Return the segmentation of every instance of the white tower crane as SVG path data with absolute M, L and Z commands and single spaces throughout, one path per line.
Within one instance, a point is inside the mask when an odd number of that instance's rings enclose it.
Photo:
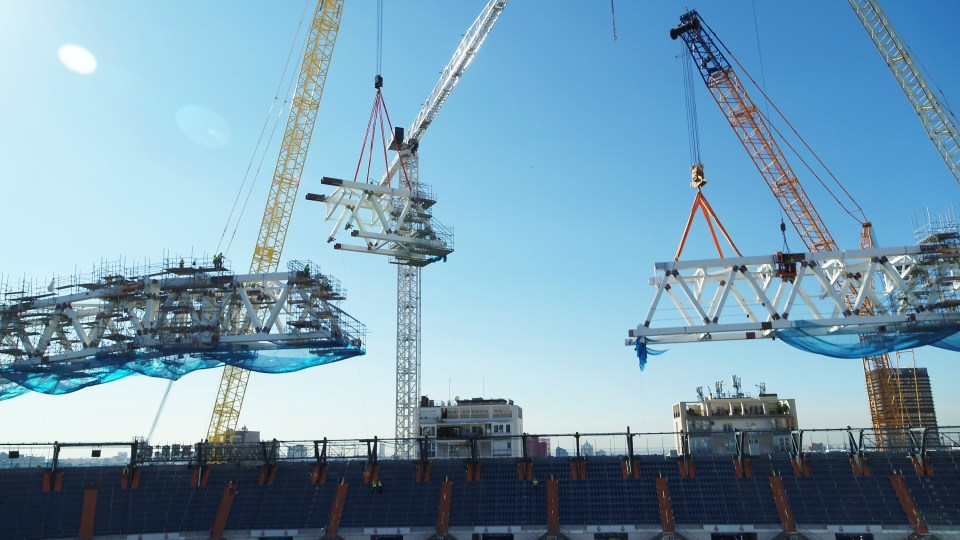
M 418 173 L 418 151 L 419 142 L 482 45 L 509 0 L 490 0 L 467 31 L 419 114 L 407 132 L 407 136 L 379 185 L 324 178 L 323 184 L 336 186 L 330 195 L 308 195 L 307 199 L 327 202 L 326 220 L 337 219 L 330 236 L 331 242 L 340 228 L 352 229 L 351 237 L 360 240 L 356 245 L 337 243 L 334 248 L 350 251 L 388 255 L 397 265 L 396 421 L 397 457 L 410 457 L 419 434 L 418 419 L 421 356 L 420 269 L 452 252 L 452 233 L 432 220 L 429 209 L 435 201 L 426 186 L 420 184 Z

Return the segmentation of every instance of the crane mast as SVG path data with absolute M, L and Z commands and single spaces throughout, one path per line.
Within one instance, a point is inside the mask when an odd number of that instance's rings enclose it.
M 507 4 L 509 0 L 489 0 L 463 37 L 428 98 L 403 139 L 402 132 L 391 148 L 398 151 L 378 184 L 361 183 L 325 178 L 322 183 L 336 187 L 329 195 L 308 194 L 307 199 L 325 202 L 327 206 L 326 220 L 336 220 L 328 241 L 333 241 L 338 230 L 352 228 L 351 237 L 363 239 L 361 245 L 335 243 L 335 249 L 386 255 L 397 265 L 396 401 L 395 429 L 398 458 L 412 457 L 419 436 L 418 413 L 421 383 L 420 371 L 421 363 L 421 268 L 444 258 L 453 251 L 452 232 L 432 219 L 431 208 L 436 201 L 429 187 L 420 183 L 418 152 L 419 142 L 460 80 Z
M 414 440 L 419 437 L 418 414 L 419 398 L 421 394 L 421 365 L 422 345 L 420 329 L 421 325 L 421 266 L 411 265 L 397 265 L 397 311 L 396 402 L 395 435 L 398 441 L 397 456 L 410 457 L 414 448 Z M 490 0 L 465 34 L 430 95 L 408 131 L 408 138 L 401 152 L 406 175 L 414 192 L 419 191 L 418 143 L 458 83 L 505 7 L 509 0 Z M 384 184 L 399 171 L 401 160 L 396 155 L 384 179 Z
M 907 48 L 878 4 L 875 0 L 847 0 L 913 107 L 928 135 L 956 181 L 960 184 L 960 131 L 957 127 L 953 115 L 943 107 L 916 64 L 911 57 Z
M 275 272 L 278 268 L 317 114 L 341 21 L 343 0 L 319 0 L 312 21 L 299 74 L 297 87 L 292 102 L 272 183 L 269 192 L 250 268 L 250 274 Z M 207 433 L 207 441 L 213 443 L 230 443 L 236 429 L 250 371 L 226 365 L 223 372 Z
M 680 25 L 670 31 L 671 39 L 683 39 L 708 89 L 807 248 L 812 252 L 837 251 L 838 247 L 802 187 L 758 109 L 747 93 L 739 78 L 717 45 L 718 41 L 696 11 L 690 11 L 681 16 Z M 902 426 L 902 401 L 899 397 L 899 385 L 887 354 L 865 357 L 863 362 L 872 421 L 879 444 L 883 444 L 884 428 Z M 861 238 L 861 248 L 873 247 L 872 229 L 869 222 L 865 222 Z M 854 300 L 848 293 L 846 300 L 849 308 Z M 869 311 L 871 306 L 866 303 L 862 309 Z

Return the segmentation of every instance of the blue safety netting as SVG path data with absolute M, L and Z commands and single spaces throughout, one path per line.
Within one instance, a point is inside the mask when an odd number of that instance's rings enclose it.
M 657 355 L 664 354 L 665 350 L 650 349 L 647 345 L 648 342 L 657 342 L 653 339 L 647 338 L 645 339 L 637 339 L 635 342 L 635 349 L 638 357 L 640 370 L 643 371 L 647 363 L 648 355 Z
M 846 358 L 850 359 L 861 358 L 930 345 L 951 350 L 960 351 L 960 336 L 957 332 L 957 327 L 950 325 L 923 325 L 918 324 L 900 328 L 894 332 L 880 332 L 858 333 L 855 329 L 826 333 L 813 325 L 806 329 L 802 327 L 777 331 L 775 337 L 796 348 L 817 354 L 838 358 Z
M 0 366 L 0 400 L 10 399 L 30 391 L 55 395 L 66 394 L 91 386 L 103 384 L 136 374 L 172 380 L 176 380 L 191 372 L 229 365 L 256 372 L 272 374 L 287 373 L 327 364 L 364 354 L 362 347 L 344 341 L 320 348 L 301 350 L 290 349 L 261 351 L 213 351 L 194 354 L 159 354 L 155 352 L 134 351 L 122 354 L 114 354 L 73 362 L 69 361 L 30 365 L 15 363 Z
M 960 352 L 960 332 L 947 337 L 941 340 L 931 344 L 936 347 L 956 352 Z

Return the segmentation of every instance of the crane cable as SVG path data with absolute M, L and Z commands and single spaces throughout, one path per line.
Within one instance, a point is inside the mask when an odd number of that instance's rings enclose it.
M 765 72 L 762 54 L 762 49 L 759 36 L 759 26 L 757 12 L 756 0 L 752 0 L 752 9 L 758 58 L 759 62 L 761 80 L 764 90 L 766 87 Z M 786 227 L 784 219 L 784 209 L 780 207 L 780 221 L 779 228 L 783 241 L 782 252 L 787 253 L 791 252 L 788 244 L 786 232 Z M 769 117 L 770 100 L 765 100 L 766 112 L 765 118 Z
M 387 155 L 387 137 L 393 135 L 394 130 L 381 89 L 383 84 L 383 79 L 381 75 L 382 63 L 383 28 L 383 0 L 377 0 L 377 7 L 376 68 L 375 85 L 376 92 L 374 103 L 368 120 L 368 124 L 354 176 L 355 183 L 360 180 L 360 171 L 366 153 L 367 160 L 365 181 L 369 183 L 372 181 L 371 173 L 375 143 L 379 131 L 385 169 L 389 173 L 390 165 Z M 407 188 L 412 189 L 402 154 L 398 153 L 401 173 Z M 390 134 L 385 132 L 385 127 L 389 128 Z M 369 140 L 369 154 L 367 151 Z M 402 141 L 394 141 L 398 144 Z
M 761 81 L 763 84 L 763 88 L 766 88 L 765 74 L 764 65 L 762 57 L 762 48 L 760 44 L 759 33 L 759 28 L 756 5 L 756 0 L 752 0 L 752 5 L 753 17 L 755 28 L 755 35 L 760 69 Z M 767 116 L 769 116 L 769 111 L 770 103 L 768 99 L 766 102 Z
M 377 0 L 377 15 L 376 48 L 376 75 L 382 75 L 382 55 L 383 33 L 383 0 Z
M 611 14 L 612 18 L 613 38 L 614 43 L 617 41 L 616 20 L 615 13 L 614 0 L 611 0 Z
M 146 437 L 146 441 L 149 442 L 151 440 L 160 417 L 172 387 L 174 380 L 169 380 L 166 388 L 157 411 L 150 429 Z
M 700 22 L 713 34 L 717 41 L 737 66 L 746 76 L 789 127 L 793 133 L 827 173 L 856 209 L 849 209 L 814 170 L 786 138 L 780 130 L 770 122 L 768 117 L 757 110 L 757 112 L 767 123 L 810 172 L 833 199 L 850 217 L 862 225 L 868 221 L 862 209 L 849 192 L 794 127 L 786 117 L 734 55 L 706 23 L 702 21 Z
M 688 143 L 690 155 L 691 167 L 701 163 L 701 157 L 699 131 L 694 85 L 693 66 L 694 63 L 690 51 L 683 42 L 680 42 L 683 70 L 684 90 L 688 132 Z
M 266 115 L 257 141 L 223 230 L 215 252 L 220 252 L 225 238 L 239 201 L 249 177 L 250 181 L 243 203 L 237 216 L 226 247 L 223 251 L 229 252 L 238 230 L 241 221 L 251 197 L 253 189 L 265 163 L 268 151 L 280 125 L 288 104 L 292 104 L 292 94 L 295 87 L 298 74 L 291 66 L 293 59 L 303 56 L 302 52 L 308 44 L 306 39 L 300 48 L 300 55 L 295 57 L 296 45 L 309 12 L 310 0 L 305 4 L 279 80 L 273 101 Z M 264 135 L 272 118 L 273 124 L 265 144 L 263 144 Z M 260 158 L 252 178 L 250 173 L 259 152 Z M 288 80 L 284 89 L 284 79 Z M 277 108 L 278 102 L 282 105 Z M 290 72 L 289 79 L 286 75 Z

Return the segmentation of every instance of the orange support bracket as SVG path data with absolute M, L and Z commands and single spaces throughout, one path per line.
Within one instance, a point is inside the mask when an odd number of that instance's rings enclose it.
M 94 488 L 89 488 L 84 490 L 83 500 L 81 514 L 81 520 L 78 535 L 78 540 L 92 540 L 93 536 L 98 489 Z
M 373 462 L 365 465 L 363 477 L 363 484 L 369 484 L 378 480 L 379 476 L 379 463 Z
M 342 478 L 337 490 L 331 509 L 325 533 L 325 538 L 338 538 L 339 526 L 344 508 L 349 484 Z
M 525 481 L 529 481 L 533 479 L 533 462 L 528 458 L 522 459 L 518 462 L 518 480 Z
M 548 535 L 558 536 L 560 531 L 559 518 L 559 499 L 558 480 L 552 477 L 547 482 L 547 529 Z
M 750 462 L 748 458 L 745 457 L 741 459 L 733 458 L 733 466 L 735 471 L 735 475 L 739 478 L 748 477 L 752 477 L 752 471 L 750 466 Z
M 658 477 L 655 479 L 662 526 L 664 533 L 675 533 L 675 525 L 670 496 L 669 486 L 666 477 Z
M 63 472 L 59 470 L 44 471 L 42 490 L 44 492 L 60 492 L 62 487 L 62 482 Z
M 259 477 L 258 484 L 262 486 L 266 485 L 268 486 L 273 484 L 275 480 L 277 472 L 277 467 L 274 465 L 265 465 L 261 470 Z
M 195 488 L 200 487 L 206 487 L 209 479 L 210 469 L 206 466 L 202 466 L 194 469 L 191 475 L 191 486 Z
M 586 462 L 584 457 L 576 457 L 571 459 L 570 465 L 571 467 L 571 479 L 576 480 L 582 480 L 586 479 L 586 470 L 585 466 Z
M 481 465 L 479 461 L 473 460 L 468 460 L 467 464 L 466 473 L 466 481 L 479 481 L 481 478 Z
M 139 468 L 135 468 L 131 471 L 129 468 L 125 468 L 121 476 L 120 486 L 121 490 L 132 489 L 138 489 L 141 476 L 141 472 Z
M 231 509 L 233 500 L 237 492 L 236 485 L 231 481 L 225 487 L 211 531 L 210 536 L 210 540 L 219 540 L 223 539 L 223 535 Z
M 310 483 L 314 485 L 319 484 L 324 484 L 325 482 L 328 471 L 328 467 L 326 463 L 315 465 L 312 471 Z
M 447 477 L 441 485 L 441 493 L 438 511 L 437 528 L 436 532 L 437 536 L 444 536 L 448 533 L 453 483 L 453 482 Z
M 902 507 L 908 519 L 914 528 L 914 538 L 919 537 L 925 537 L 929 535 L 929 532 L 912 497 L 902 476 L 894 474 L 889 477 L 896 492 Z
M 797 533 L 797 529 L 796 524 L 782 480 L 779 476 L 770 476 L 769 481 L 778 513 L 780 519 L 786 534 L 792 535 Z
M 415 482 L 429 482 L 430 478 L 431 463 L 428 461 L 422 461 L 417 463 Z

